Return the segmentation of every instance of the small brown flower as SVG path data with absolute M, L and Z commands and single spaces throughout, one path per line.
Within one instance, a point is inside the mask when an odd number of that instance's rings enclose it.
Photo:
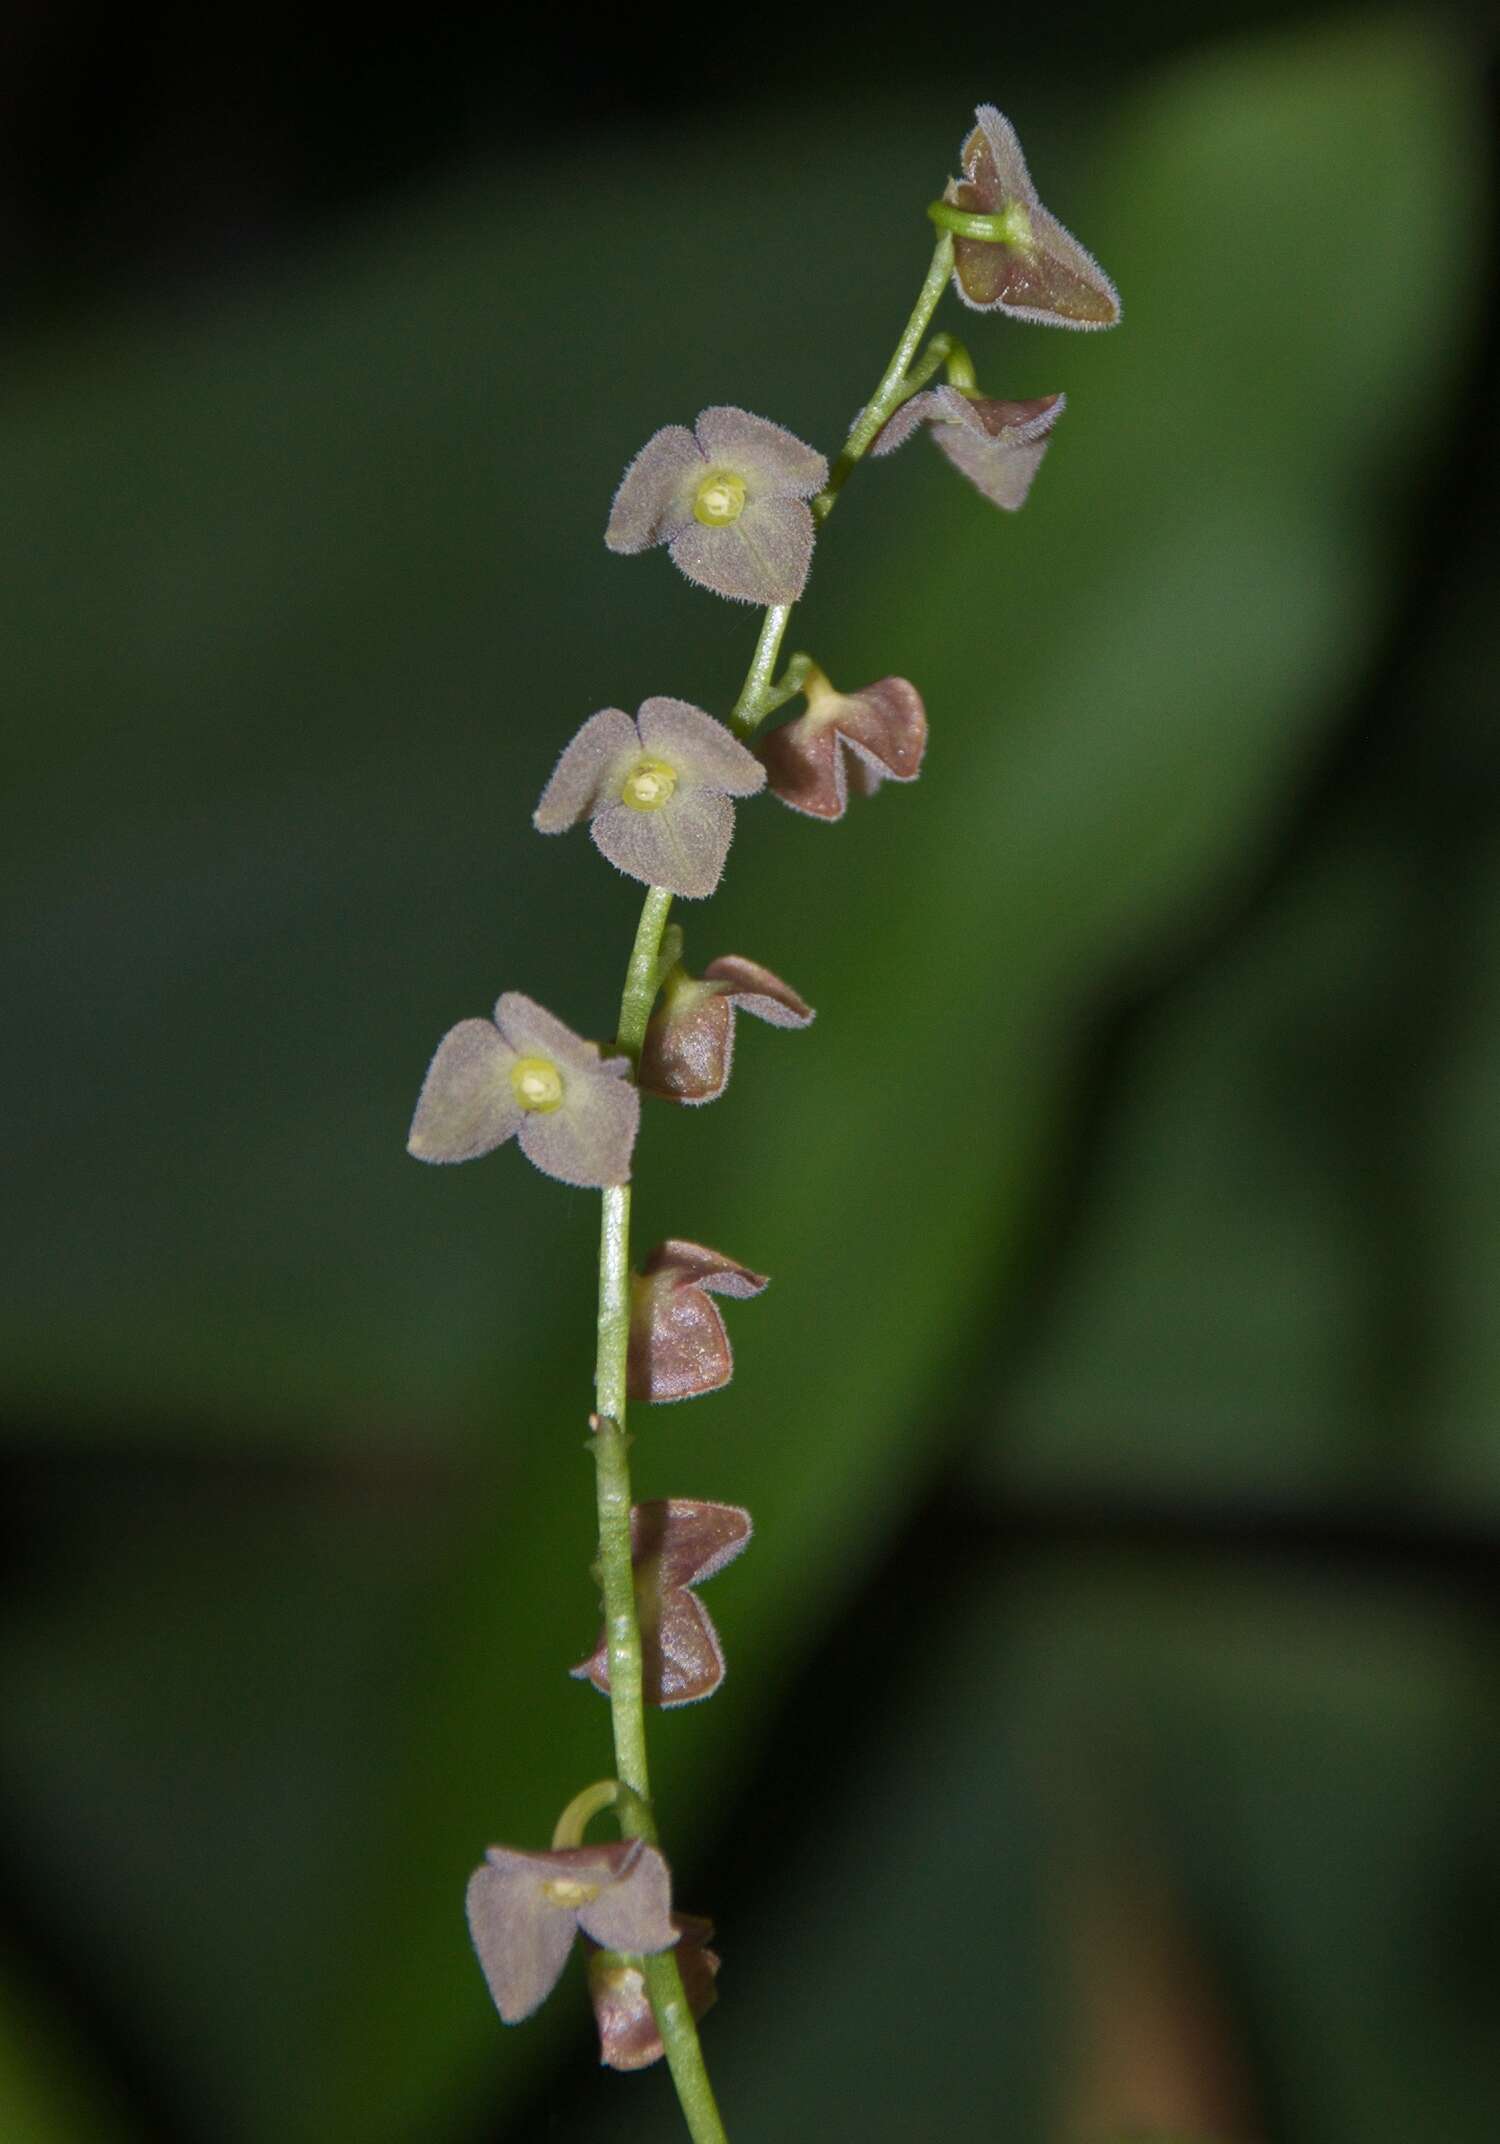
M 853 694 L 841 694 L 815 665 L 809 670 L 802 689 L 808 702 L 805 715 L 771 732 L 759 748 L 772 792 L 790 808 L 831 822 L 844 816 L 850 786 L 861 795 L 871 795 L 884 779 L 913 782 L 920 771 L 927 735 L 925 708 L 915 687 L 902 678 L 887 677 Z
M 654 1402 L 679 1400 L 721 1388 L 730 1381 L 733 1369 L 732 1353 L 723 1318 L 708 1292 L 743 1299 L 755 1296 L 768 1286 L 768 1278 L 701 1245 L 671 1238 L 652 1250 L 634 1279 L 626 1390 L 631 1399 Z
M 458 1023 L 440 1042 L 424 1081 L 409 1134 L 408 1151 L 417 1159 L 437 1163 L 461 1162 L 484 1155 L 516 1135 L 523 1152 L 541 1170 L 568 1184 L 598 1188 L 627 1181 L 641 1104 L 625 1057 L 604 1058 L 596 1045 L 580 1038 L 524 994 L 508 993 L 499 998 L 493 1021 L 470 1019 Z
M 502 2020 L 514 2024 L 533 2012 L 557 1983 L 578 1930 L 608 1949 L 642 1955 L 672 1947 L 679 1935 L 670 1914 L 670 1874 L 660 1851 L 639 1839 L 539 1853 L 493 1846 L 468 1883 L 466 1906 L 472 1941 Z
M 700 979 L 692 977 L 679 964 L 668 976 L 648 1026 L 637 1072 L 639 1086 L 667 1098 L 694 1105 L 716 1100 L 724 1091 L 732 1067 L 736 1011 L 743 1011 L 776 1027 L 793 1028 L 809 1025 L 815 1013 L 793 989 L 765 967 L 738 956 L 723 956 L 709 963 Z
M 1050 434 L 1067 403 L 1061 394 L 1023 401 L 1010 401 L 966 396 L 953 386 L 943 385 L 908 399 L 884 426 L 869 450 L 876 457 L 895 451 L 923 424 L 942 453 L 992 504 L 1013 512 L 1022 506 L 1049 442 Z
M 632 1556 L 643 1647 L 643 1683 L 646 1702 L 667 1707 L 693 1702 L 713 1693 L 725 1677 L 724 1657 L 714 1624 L 690 1588 L 705 1581 L 741 1552 L 753 1533 L 749 1513 L 738 1507 L 687 1499 L 667 1499 L 634 1505 L 631 1512 Z M 607 1639 L 602 1632 L 594 1654 L 571 1671 L 576 1677 L 589 1679 L 602 1694 L 610 1692 Z
M 959 209 L 1005 220 L 1005 237 L 995 241 L 954 237 L 954 280 L 962 301 L 978 310 L 998 309 L 1019 318 L 1080 329 L 1108 328 L 1120 320 L 1119 294 L 1096 261 L 1041 204 L 1012 124 L 994 106 L 982 105 L 961 153 L 964 178 L 948 182 L 943 199 Z
M 620 870 L 644 883 L 663 886 L 684 897 L 703 898 L 715 891 L 726 860 L 734 825 L 733 798 L 754 795 L 764 786 L 765 774 L 751 753 L 723 725 L 689 703 L 658 695 L 643 702 L 636 719 L 613 707 L 591 716 L 566 746 L 536 808 L 532 822 L 542 834 L 560 833 L 587 816 L 595 846 Z
M 615 552 L 631 554 L 665 543 L 675 564 L 688 578 L 724 596 L 763 605 L 792 603 L 802 595 L 811 561 L 816 524 L 806 502 L 828 482 L 825 458 L 777 424 L 731 406 L 714 406 L 701 412 L 693 432 L 674 424 L 656 432 L 629 465 L 616 495 L 605 539 Z
M 601 2064 L 623 2072 L 645 2068 L 660 2058 L 665 2051 L 650 2004 L 645 1977 L 639 1965 L 613 1951 L 592 1949 L 588 1961 L 588 1980 L 600 2038 Z M 676 1954 L 685 1994 L 693 2017 L 699 2020 L 716 2001 L 714 1981 L 721 1962 L 707 1945 L 714 1933 L 712 1921 L 698 1916 L 674 1914 L 671 1921 L 678 1934 Z

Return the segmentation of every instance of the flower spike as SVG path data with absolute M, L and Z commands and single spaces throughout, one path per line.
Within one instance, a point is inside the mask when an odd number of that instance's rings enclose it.
M 710 1293 L 747 1300 L 766 1289 L 768 1278 L 705 1247 L 682 1239 L 670 1239 L 653 1249 L 633 1280 L 627 1387 L 630 1399 L 655 1402 L 680 1400 L 722 1388 L 733 1376 L 733 1357 L 723 1318 Z
M 765 770 L 727 728 L 693 705 L 665 696 L 644 700 L 635 721 L 616 707 L 602 710 L 587 720 L 563 751 L 532 818 L 538 832 L 558 834 L 588 816 L 592 838 L 603 855 L 629 876 L 685 897 L 702 899 L 716 890 L 735 826 L 732 798 L 754 795 L 765 785 Z
M 663 2044 L 651 2007 L 644 1974 L 638 1964 L 611 1951 L 591 1950 L 588 1962 L 588 1979 L 600 2040 L 600 2063 L 622 2072 L 648 2067 L 664 2054 Z M 674 1914 L 671 1921 L 678 1934 L 676 1954 L 687 2002 L 695 2019 L 701 2018 L 717 1999 L 714 1981 L 721 1962 L 707 1945 L 714 1932 L 712 1921 L 698 1916 Z
M 961 152 L 963 179 L 950 181 L 942 199 L 956 209 L 991 219 L 1001 227 L 994 239 L 954 236 L 954 282 L 964 303 L 977 310 L 997 309 L 1018 318 L 1081 330 L 1114 326 L 1121 316 L 1116 288 L 1095 260 L 1043 206 L 1032 181 L 1014 127 L 993 105 L 981 105 Z
M 744 1011 L 776 1027 L 799 1028 L 810 1024 L 815 1014 L 796 992 L 766 968 L 739 956 L 723 956 L 709 963 L 701 979 L 691 977 L 679 966 L 666 978 L 660 1002 L 648 1025 L 636 1076 L 641 1088 L 680 1102 L 697 1105 L 717 1099 L 725 1089 L 732 1066 L 736 1011 Z
M 840 694 L 820 669 L 811 666 L 802 687 L 808 703 L 806 714 L 771 732 L 759 748 L 773 794 L 793 809 L 831 822 L 843 817 L 851 785 L 857 794 L 872 795 L 884 779 L 912 782 L 919 774 L 927 738 L 925 708 L 914 686 L 904 679 L 889 676 L 854 694 Z
M 690 579 L 726 597 L 762 605 L 794 603 L 801 595 L 809 572 L 815 529 L 807 500 L 824 488 L 829 473 L 824 457 L 778 425 L 732 406 L 713 406 L 701 412 L 693 432 L 674 424 L 656 432 L 627 468 L 614 501 L 604 540 L 613 552 L 631 554 L 665 543 L 675 564 Z
M 527 996 L 508 992 L 499 998 L 493 1020 L 462 1020 L 443 1037 L 428 1069 L 409 1133 L 408 1150 L 418 1160 L 448 1164 L 480 1157 L 517 1135 L 523 1153 L 543 1172 L 574 1186 L 600 1188 L 628 1181 L 640 1106 L 626 1057 L 603 1057 L 597 1045 L 583 1040 Z
M 632 1557 L 643 1647 L 643 1689 L 646 1702 L 668 1708 L 710 1696 L 725 1678 L 724 1657 L 715 1626 L 690 1588 L 705 1581 L 741 1552 L 753 1533 L 749 1513 L 738 1507 L 687 1499 L 667 1499 L 631 1506 Z M 602 1632 L 595 1652 L 571 1671 L 607 1696 L 610 1688 L 607 1639 Z
M 502 2020 L 515 2024 L 533 2012 L 557 1983 L 578 1930 L 608 1949 L 638 1954 L 659 1952 L 675 1945 L 679 1934 L 670 1914 L 670 1875 L 660 1851 L 639 1839 L 535 1853 L 494 1845 L 468 1883 L 466 1907 L 472 1941 Z
M 874 457 L 890 454 L 924 425 L 943 454 L 992 504 L 1013 512 L 1023 505 L 1066 401 L 1062 393 L 1020 402 L 967 396 L 949 384 L 910 397 L 883 427 L 869 450 Z

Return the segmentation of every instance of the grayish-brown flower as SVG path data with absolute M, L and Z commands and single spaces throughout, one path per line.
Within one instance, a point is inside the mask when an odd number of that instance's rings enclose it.
M 594 1950 L 588 1960 L 588 1979 L 600 2040 L 600 2063 L 622 2072 L 642 2069 L 660 2059 L 665 2049 L 651 2008 L 644 1972 L 638 1964 L 613 1952 Z M 707 1946 L 714 1933 L 712 1921 L 700 1916 L 674 1914 L 671 1919 L 678 1934 L 676 1958 L 692 2017 L 701 2018 L 716 2000 L 715 1980 L 721 1960 Z
M 666 696 L 644 700 L 636 720 L 612 707 L 592 715 L 566 746 L 535 810 L 533 823 L 542 834 L 561 833 L 587 815 L 593 840 L 604 856 L 631 877 L 693 899 L 709 896 L 719 883 L 734 830 L 733 798 L 754 795 L 765 785 L 765 770 L 724 725 L 693 705 Z
M 765 967 L 737 956 L 722 956 L 709 964 L 701 978 L 694 978 L 678 965 L 668 976 L 648 1026 L 637 1072 L 638 1084 L 654 1093 L 695 1106 L 715 1099 L 724 1091 L 732 1065 L 736 1010 L 742 1010 L 778 1028 L 805 1027 L 816 1015 L 793 989 Z
M 494 1020 L 466 1019 L 451 1029 L 438 1046 L 422 1087 L 408 1139 L 408 1151 L 419 1160 L 436 1163 L 462 1162 L 485 1155 L 515 1135 L 526 1156 L 543 1172 L 574 1186 L 598 1188 L 627 1181 L 639 1117 L 639 1098 L 625 1057 L 604 1058 L 596 1044 L 584 1041 L 527 996 L 507 992 L 497 1002 Z
M 714 1625 L 690 1588 L 715 1574 L 744 1548 L 753 1531 L 749 1513 L 738 1507 L 687 1499 L 666 1499 L 634 1505 L 631 1512 L 632 1553 L 643 1650 L 643 1689 L 646 1702 L 666 1707 L 697 1701 L 716 1690 L 726 1674 L 723 1653 Z M 610 1688 L 607 1639 L 602 1632 L 594 1654 L 571 1671 L 606 1695 Z
M 1112 327 L 1120 318 L 1120 302 L 1113 284 L 1089 253 L 1041 204 L 1013 126 L 994 106 L 982 105 L 976 110 L 976 125 L 960 150 L 964 178 L 948 182 L 943 199 L 960 209 L 1003 219 L 1006 237 L 995 242 L 955 236 L 954 280 L 962 301 L 977 310 L 997 309 L 1022 319 L 1081 329 Z
M 467 1886 L 466 1907 L 471 1939 L 502 2020 L 514 2024 L 532 2013 L 557 1983 L 578 1930 L 608 1950 L 647 1955 L 672 1947 L 679 1935 L 670 1913 L 670 1874 L 660 1851 L 634 1839 L 538 1853 L 492 1845 Z
M 802 687 L 808 703 L 806 714 L 770 733 L 759 747 L 773 793 L 791 808 L 830 822 L 843 817 L 850 787 L 860 795 L 871 795 L 886 778 L 907 782 L 918 778 L 928 730 L 923 702 L 913 685 L 901 678 L 887 677 L 853 694 L 840 694 L 821 671 L 813 666 Z
M 744 1299 L 760 1294 L 768 1284 L 768 1278 L 700 1244 L 671 1238 L 652 1250 L 633 1279 L 627 1387 L 631 1399 L 656 1402 L 677 1400 L 719 1389 L 730 1381 L 733 1370 L 732 1352 L 722 1316 L 709 1293 Z
M 615 552 L 632 554 L 665 543 L 675 564 L 689 578 L 723 596 L 765 605 L 792 603 L 801 596 L 810 566 L 815 529 L 807 501 L 827 484 L 827 463 L 818 452 L 775 423 L 731 406 L 713 406 L 701 412 L 693 432 L 674 424 L 655 433 L 627 468 L 615 498 L 605 540 Z
M 947 459 L 994 505 L 1014 512 L 1022 506 L 1066 401 L 1062 393 L 1018 402 L 967 396 L 951 385 L 943 385 L 908 399 L 884 426 L 869 450 L 878 457 L 896 450 L 923 424 Z

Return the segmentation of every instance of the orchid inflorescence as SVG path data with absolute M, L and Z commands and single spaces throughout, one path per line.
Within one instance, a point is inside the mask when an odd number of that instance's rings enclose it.
M 671 1402 L 719 1390 L 733 1375 L 729 1336 L 714 1296 L 748 1299 L 766 1288 L 766 1277 L 703 1244 L 670 1238 L 630 1271 L 630 1174 L 643 1094 L 686 1106 L 717 1100 L 730 1078 L 737 1012 L 783 1028 L 807 1027 L 814 1012 L 793 987 L 753 959 L 730 953 L 690 973 L 671 900 L 705 900 L 719 886 L 735 828 L 735 806 L 767 792 L 801 815 L 832 822 L 884 783 L 916 780 L 927 743 L 927 713 L 917 687 L 895 675 L 845 692 L 805 653 L 774 675 L 791 608 L 805 592 L 818 532 L 859 460 L 890 454 L 921 429 L 988 502 L 1011 512 L 1022 507 L 1066 403 L 1062 394 L 1012 401 L 982 394 L 967 348 L 949 333 L 923 338 L 949 278 L 969 308 L 1090 330 L 1119 320 L 1119 299 L 1104 272 L 1040 202 L 1011 123 L 983 105 L 960 151 L 961 173 L 927 209 L 939 235 L 922 291 L 895 355 L 833 464 L 781 426 L 726 404 L 657 431 L 630 462 L 613 501 L 604 540 L 621 555 L 664 545 L 681 573 L 716 594 L 766 607 L 746 685 L 726 722 L 679 698 L 650 696 L 633 716 L 613 706 L 590 715 L 563 750 L 533 814 L 538 831 L 556 835 L 585 821 L 600 853 L 647 889 L 613 1041 L 588 1041 L 520 992 L 501 995 L 492 1019 L 463 1019 L 440 1041 L 420 1093 L 408 1144 L 416 1158 L 441 1164 L 476 1159 L 512 1139 L 544 1174 L 604 1193 L 595 1392 L 589 1443 L 595 1460 L 603 1629 L 593 1653 L 571 1671 L 610 1699 L 616 1776 L 582 1791 L 561 1815 L 548 1852 L 493 1845 L 468 1887 L 470 1931 L 493 1998 L 506 2023 L 529 2016 L 561 1976 L 576 1936 L 583 1937 L 604 2063 L 633 2070 L 666 2054 L 690 2132 L 702 2144 L 725 2137 L 694 2023 L 715 1997 L 711 1923 L 674 1911 L 648 1783 L 644 1710 L 707 1698 L 725 1679 L 724 1649 L 694 1589 L 741 1552 L 751 1537 L 750 1515 L 734 1506 L 681 1497 L 632 1502 L 625 1427 L 627 1402 Z M 621 1834 L 613 1844 L 586 1845 L 584 1827 L 608 1808 Z M 800 696 L 804 711 L 756 738 L 767 718 Z

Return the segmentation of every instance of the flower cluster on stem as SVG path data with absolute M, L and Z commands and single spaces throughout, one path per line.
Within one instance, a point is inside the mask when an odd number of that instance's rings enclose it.
M 725 1648 L 695 1589 L 741 1553 L 752 1536 L 748 1512 L 693 1495 L 633 1500 L 627 1407 L 702 1397 L 729 1382 L 734 1362 L 718 1297 L 747 1300 L 766 1288 L 765 1275 L 686 1236 L 667 1239 L 631 1270 L 631 1173 L 643 1098 L 697 1107 L 720 1098 L 732 1073 L 737 1012 L 785 1029 L 806 1028 L 814 1014 L 796 990 L 752 957 L 722 954 L 693 974 L 671 903 L 711 897 L 726 867 L 738 805 L 767 792 L 800 815 L 831 824 L 886 783 L 912 783 L 922 770 L 929 725 L 922 694 L 898 675 L 843 691 L 806 652 L 776 671 L 792 610 L 806 591 L 819 534 L 860 461 L 889 454 L 922 429 L 986 501 L 1012 513 L 1023 505 L 1066 403 L 1060 393 L 1021 402 L 984 395 L 964 344 L 928 328 L 950 278 L 966 306 L 1077 329 L 1110 326 L 1120 315 L 1114 285 L 1040 201 L 1010 122 L 980 105 L 955 178 L 927 211 L 938 235 L 918 299 L 889 363 L 832 464 L 783 426 L 726 404 L 655 432 L 626 468 L 607 521 L 606 545 L 625 556 L 662 546 L 687 578 L 721 596 L 765 607 L 745 684 L 725 720 L 665 694 L 590 714 L 563 750 L 534 812 L 536 830 L 556 835 L 585 821 L 601 855 L 646 887 L 613 1037 L 600 1045 L 517 991 L 500 996 L 492 1019 L 464 1018 L 437 1045 L 408 1135 L 411 1154 L 435 1164 L 474 1160 L 510 1141 L 554 1179 L 602 1191 L 594 1394 L 588 1439 L 594 1470 L 602 1628 L 593 1653 L 572 1671 L 609 1701 L 614 1775 L 574 1796 L 545 1851 L 492 1844 L 468 1885 L 472 1943 L 502 2019 L 516 2023 L 544 2001 L 582 1938 L 605 2065 L 629 2071 L 665 2057 L 695 2144 L 721 2144 L 725 2134 L 696 2033 L 719 1970 L 709 1922 L 677 1910 L 651 1795 L 646 1712 L 708 1698 L 724 1682 Z M 619 1837 L 589 1845 L 585 1827 L 607 1810 Z M 803 711 L 766 730 L 769 718 L 800 697 Z

